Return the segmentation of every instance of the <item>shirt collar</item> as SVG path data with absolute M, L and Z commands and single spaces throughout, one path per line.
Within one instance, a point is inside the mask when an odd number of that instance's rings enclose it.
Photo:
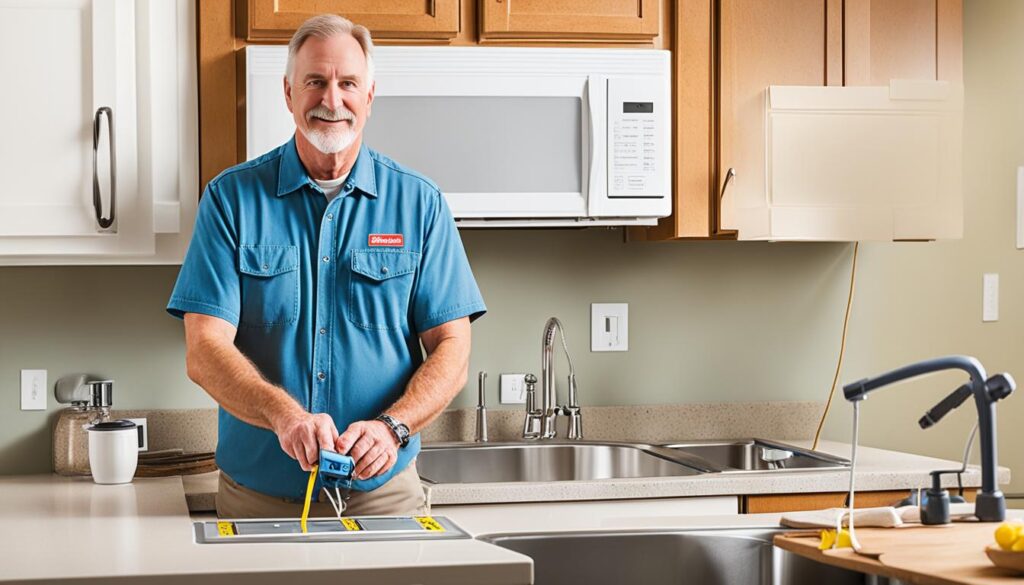
M 279 178 L 277 192 L 278 197 L 294 192 L 307 185 L 319 189 L 308 175 L 298 155 L 294 136 L 285 144 L 279 165 Z M 359 153 L 342 190 L 342 195 L 346 194 L 353 189 L 357 189 L 370 197 L 377 198 L 377 192 L 374 171 L 374 162 L 368 148 L 361 143 Z

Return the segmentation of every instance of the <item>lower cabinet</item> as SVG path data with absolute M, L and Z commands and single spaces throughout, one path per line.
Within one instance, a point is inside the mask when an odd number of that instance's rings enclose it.
M 751 514 L 766 513 L 780 513 L 813 510 L 842 507 L 846 505 L 847 492 L 825 492 L 818 493 L 774 494 L 751 495 L 743 496 L 740 501 L 741 513 Z M 857 492 L 855 496 L 855 508 L 861 508 L 891 506 L 911 495 L 910 490 L 894 490 L 889 491 Z

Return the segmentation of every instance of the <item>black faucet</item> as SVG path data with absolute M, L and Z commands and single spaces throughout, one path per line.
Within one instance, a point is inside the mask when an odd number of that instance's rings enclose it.
M 996 418 L 995 403 L 1010 394 L 1015 388 L 1015 382 L 1009 374 L 998 374 L 988 379 L 983 367 L 977 359 L 967 356 L 947 356 L 911 364 L 873 378 L 864 379 L 844 386 L 844 397 L 851 402 L 865 399 L 869 392 L 893 383 L 921 375 L 949 369 L 961 369 L 970 376 L 969 382 L 960 387 L 928 412 L 919 423 L 924 429 L 935 423 L 945 414 L 973 395 L 978 414 L 981 449 L 982 489 L 977 495 L 975 514 L 979 520 L 986 522 L 1002 522 L 1005 518 L 1005 499 L 997 484 Z M 934 490 L 939 490 L 937 473 L 929 494 Z M 948 495 L 946 497 L 946 518 L 948 518 Z M 939 523 L 933 516 L 931 523 Z

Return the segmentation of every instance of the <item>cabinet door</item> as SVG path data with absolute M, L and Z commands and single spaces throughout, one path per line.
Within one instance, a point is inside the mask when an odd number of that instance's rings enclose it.
M 765 109 L 768 85 L 825 86 L 831 78 L 828 65 L 836 60 L 830 52 L 828 16 L 834 16 L 835 3 L 828 0 L 721 0 L 719 32 L 719 133 L 718 190 L 727 189 L 722 197 L 718 231 L 744 226 L 746 230 L 767 231 L 769 223 L 768 210 L 765 201 Z M 763 234 L 743 233 L 742 237 L 757 237 Z
M 249 42 L 270 41 L 287 41 L 304 21 L 313 16 L 324 13 L 335 13 L 367 27 L 376 38 L 398 38 L 451 39 L 457 35 L 459 28 L 459 0 L 393 0 L 386 2 L 371 0 L 238 0 L 241 8 L 247 11 L 245 38 Z
M 846 0 L 844 14 L 844 43 L 845 85 L 888 85 L 891 79 L 918 79 L 962 82 L 962 0 Z
M 659 4 L 657 0 L 480 0 L 481 14 L 481 40 L 498 39 L 581 39 L 626 42 L 650 42 L 659 33 Z
M 19 89 L 0 93 L 0 111 L 5 112 L 4 135 L 0 143 L 0 160 L 4 182 L 0 189 L 0 255 L 71 255 L 152 254 L 154 247 L 152 200 L 139 197 L 137 171 L 134 3 L 117 0 L 42 0 L 30 3 L 19 0 L 0 0 L 0 71 L 0 77 Z M 94 186 L 100 190 L 100 216 L 110 218 L 113 192 L 117 191 L 113 224 L 106 228 L 100 226 L 94 204 Z M 100 107 L 112 111 L 113 135 L 108 134 L 108 116 L 100 117 L 98 146 L 94 149 L 94 120 Z

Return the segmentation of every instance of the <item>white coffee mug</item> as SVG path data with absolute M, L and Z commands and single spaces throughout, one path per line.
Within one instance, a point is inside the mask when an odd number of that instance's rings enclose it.
M 126 420 L 116 420 L 98 423 L 87 428 L 89 439 L 89 458 L 91 473 L 95 483 L 102 484 L 121 484 L 131 482 L 137 469 L 139 447 L 137 425 L 133 422 Z

